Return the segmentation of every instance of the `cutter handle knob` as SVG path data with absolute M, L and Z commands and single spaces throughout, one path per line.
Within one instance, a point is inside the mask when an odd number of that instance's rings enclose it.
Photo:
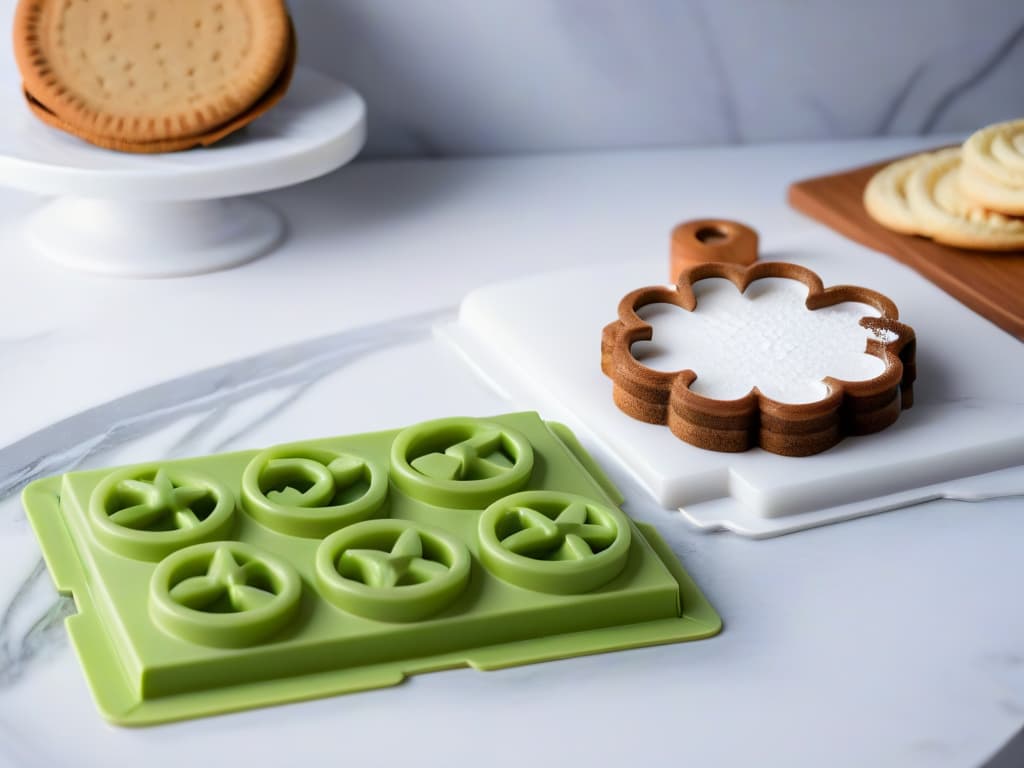
M 758 235 L 755 230 L 739 222 L 723 219 L 701 219 L 681 223 L 673 229 L 671 236 L 670 281 L 675 282 L 683 269 L 701 263 L 716 262 L 750 265 L 758 259 Z

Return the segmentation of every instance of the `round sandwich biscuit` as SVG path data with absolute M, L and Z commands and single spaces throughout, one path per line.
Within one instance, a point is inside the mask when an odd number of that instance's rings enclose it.
M 870 216 L 879 223 L 892 230 L 907 234 L 918 234 L 921 230 L 920 226 L 911 210 L 906 197 L 906 182 L 910 175 L 931 157 L 931 153 L 922 153 L 889 164 L 874 174 L 865 188 L 863 196 L 863 203 Z
M 270 91 L 285 67 L 290 51 L 290 22 L 282 0 L 176 0 L 172 3 L 155 0 L 21 0 L 15 12 L 14 49 L 26 92 L 69 131 L 87 137 L 137 144 L 201 136 L 247 112 Z
M 1024 219 L 1008 216 L 973 205 L 963 194 L 960 186 L 961 148 L 952 148 L 934 153 L 911 174 L 906 183 L 906 194 L 911 211 L 921 227 L 921 232 L 944 244 L 975 250 L 1015 250 L 1024 248 Z
M 206 133 L 195 136 L 139 142 L 133 142 L 105 136 L 95 136 L 73 129 L 50 111 L 26 91 L 24 94 L 28 108 L 43 122 L 62 131 L 75 134 L 79 138 L 100 147 L 123 152 L 146 154 L 181 151 L 201 146 L 209 146 L 220 141 L 249 124 L 277 104 L 287 91 L 293 74 L 296 58 L 296 48 L 293 42 L 284 68 L 272 86 L 249 110 Z

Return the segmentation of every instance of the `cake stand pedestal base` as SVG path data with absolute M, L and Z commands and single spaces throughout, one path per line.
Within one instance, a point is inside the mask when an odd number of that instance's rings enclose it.
M 156 202 L 65 197 L 55 199 L 36 210 L 26 222 L 26 234 L 30 243 L 47 258 L 69 268 L 110 275 L 138 277 L 168 277 L 205 273 L 241 264 L 268 253 L 284 236 L 284 220 L 274 209 L 261 201 L 243 198 L 171 202 Z

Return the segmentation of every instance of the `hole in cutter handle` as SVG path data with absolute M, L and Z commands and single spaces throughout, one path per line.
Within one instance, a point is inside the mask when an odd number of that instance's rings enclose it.
M 758 236 L 755 230 L 739 222 L 723 219 L 702 219 L 685 222 L 676 226 L 671 235 L 670 280 L 674 283 L 683 269 L 700 263 L 729 263 L 747 265 L 754 263 L 758 256 Z
M 707 244 L 715 244 L 722 243 L 730 239 L 730 233 L 719 226 L 708 226 L 700 228 L 696 231 L 695 236 L 698 241 Z

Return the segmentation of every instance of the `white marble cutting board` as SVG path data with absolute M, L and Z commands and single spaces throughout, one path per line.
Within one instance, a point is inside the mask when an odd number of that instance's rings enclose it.
M 600 371 L 601 328 L 615 319 L 619 298 L 635 288 L 665 282 L 666 275 L 652 272 L 648 263 L 601 265 L 495 283 L 472 292 L 462 303 L 458 322 L 440 329 L 484 376 L 508 396 L 540 407 L 588 434 L 616 457 L 665 508 L 678 508 L 699 528 L 725 528 L 754 537 L 783 533 L 902 506 L 927 498 L 1015 492 L 1024 488 L 1024 470 L 1012 469 L 987 478 L 966 478 L 1024 464 L 1024 396 L 1006 381 L 1024 381 L 1024 356 L 1020 342 L 1005 333 L 993 333 L 990 324 L 912 272 L 876 255 L 864 269 L 866 250 L 852 243 L 840 243 L 826 253 L 802 248 L 799 240 L 766 242 L 764 258 L 794 261 L 817 271 L 827 285 L 850 283 L 877 289 L 897 302 L 902 320 L 916 329 L 918 374 L 914 406 L 881 434 L 846 439 L 825 453 L 799 458 L 779 456 L 759 449 L 733 454 L 702 450 L 679 441 L 665 426 L 642 423 L 626 416 L 612 402 L 610 381 Z

